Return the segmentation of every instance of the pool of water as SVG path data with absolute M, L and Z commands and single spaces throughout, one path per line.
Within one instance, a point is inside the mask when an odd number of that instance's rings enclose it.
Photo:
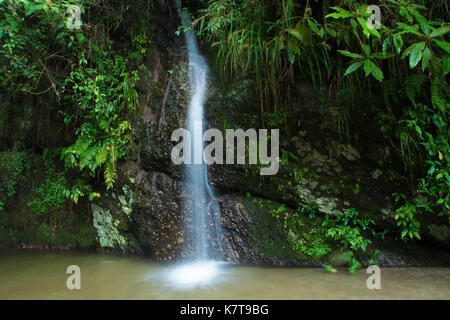
M 381 268 L 381 289 L 368 290 L 366 280 L 371 275 L 360 269 L 354 276 L 343 270 L 333 274 L 321 268 L 268 268 L 243 266 L 219 263 L 207 263 L 188 265 L 164 265 L 155 263 L 141 257 L 125 257 L 74 252 L 43 252 L 23 251 L 0 251 L 0 299 L 450 299 L 450 268 Z M 81 290 L 68 290 L 66 283 L 70 274 L 66 274 L 66 268 L 71 265 L 79 266 L 81 273 Z

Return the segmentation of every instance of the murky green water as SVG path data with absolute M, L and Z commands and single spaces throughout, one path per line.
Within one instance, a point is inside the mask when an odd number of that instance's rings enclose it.
M 221 265 L 217 268 L 192 269 L 180 269 L 156 264 L 140 257 L 123 257 L 82 253 L 58 253 L 23 251 L 1 251 L 0 256 L 0 299 L 450 299 L 450 268 L 381 268 L 381 290 L 369 290 L 366 285 L 366 280 L 370 275 L 361 270 L 354 276 L 344 271 L 333 274 L 323 269 L 299 268 L 267 268 Z M 81 272 L 81 290 L 68 290 L 65 283 L 70 275 L 65 272 L 69 265 L 79 265 Z M 196 286 L 183 280 L 187 277 L 205 281 Z M 207 282 L 208 275 L 212 276 Z

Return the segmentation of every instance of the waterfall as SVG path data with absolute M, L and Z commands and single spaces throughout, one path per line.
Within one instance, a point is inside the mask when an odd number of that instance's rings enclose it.
M 176 1 L 181 16 L 182 24 L 186 29 L 185 34 L 188 56 L 188 71 L 191 90 L 191 96 L 187 118 L 187 129 L 191 135 L 191 154 L 193 158 L 192 164 L 185 165 L 185 197 L 184 201 L 185 219 L 185 237 L 186 255 L 196 261 L 217 260 L 222 260 L 220 208 L 208 179 L 208 169 L 204 160 L 203 149 L 204 151 L 203 133 L 205 128 L 204 115 L 204 103 L 207 84 L 208 67 L 204 57 L 200 54 L 195 34 L 191 28 L 191 20 L 185 12 L 181 12 L 181 1 Z

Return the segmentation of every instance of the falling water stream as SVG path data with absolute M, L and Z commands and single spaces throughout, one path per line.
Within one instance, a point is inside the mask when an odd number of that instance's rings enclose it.
M 185 34 L 187 47 L 189 66 L 189 79 L 192 93 L 187 116 L 187 129 L 191 134 L 192 139 L 191 150 L 191 154 L 193 157 L 193 163 L 185 166 L 185 182 L 186 196 L 184 208 L 187 215 L 188 221 L 193 223 L 187 223 L 185 234 L 188 236 L 188 243 L 192 249 L 192 258 L 196 261 L 206 261 L 212 259 L 220 259 L 221 253 L 220 228 L 220 210 L 218 204 L 208 180 L 208 169 L 203 158 L 203 137 L 204 123 L 203 106 L 205 98 L 208 68 L 205 60 L 199 51 L 194 32 L 190 28 L 191 22 L 188 16 L 185 12 L 180 12 L 182 23 L 186 30 Z
M 193 163 L 185 166 L 185 185 L 186 193 L 185 208 L 189 221 L 192 221 L 192 225 L 187 230 L 186 234 L 192 233 L 190 241 L 193 253 L 193 258 L 198 261 L 204 261 L 212 259 L 217 259 L 221 256 L 220 233 L 220 212 L 218 204 L 208 180 L 208 173 L 206 164 L 203 158 L 204 143 L 203 142 L 204 120 L 204 101 L 207 83 L 207 64 L 204 58 L 199 51 L 195 35 L 190 28 L 191 22 L 186 13 L 182 12 L 181 15 L 182 23 L 186 30 L 185 35 L 187 46 L 189 68 L 188 66 L 189 77 L 192 93 L 188 111 L 187 122 L 187 129 L 191 135 L 191 154 L 193 158 Z
M 191 136 L 191 148 L 192 164 L 185 164 L 185 196 L 184 201 L 185 223 L 185 252 L 188 262 L 180 266 L 171 272 L 170 279 L 177 283 L 190 284 L 203 283 L 210 280 L 216 275 L 218 262 L 222 259 L 221 230 L 220 219 L 220 209 L 216 198 L 208 180 L 208 172 L 203 153 L 204 148 L 203 135 L 205 126 L 204 119 L 204 103 L 207 86 L 208 67 L 204 57 L 200 53 L 195 35 L 191 28 L 191 19 L 181 8 L 181 1 L 177 0 L 176 3 L 185 32 L 185 36 L 188 58 L 188 68 L 191 96 L 187 117 L 187 129 Z

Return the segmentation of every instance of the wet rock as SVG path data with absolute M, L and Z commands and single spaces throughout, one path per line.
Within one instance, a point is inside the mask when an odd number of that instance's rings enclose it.
M 173 179 L 161 172 L 146 172 L 143 176 L 139 187 L 136 193 L 136 200 L 133 204 L 131 218 L 135 227 L 135 233 L 138 240 L 146 254 L 155 257 L 156 260 L 162 260 L 166 259 L 170 256 L 182 257 L 182 248 L 181 244 L 183 221 L 182 213 L 180 210 L 181 198 L 183 194 L 182 186 L 179 181 Z
M 108 248 L 112 249 L 117 248 L 124 250 L 127 245 L 127 241 L 125 237 L 121 234 L 117 228 L 119 224 L 119 220 L 113 218 L 111 214 L 110 210 L 102 208 L 96 204 L 92 204 L 92 209 L 94 222 L 94 226 L 98 233 L 98 239 L 102 248 Z
M 314 200 L 314 201 L 316 205 L 317 203 L 319 212 L 321 212 L 325 214 L 340 214 L 340 211 L 336 210 L 338 200 L 335 198 L 326 198 L 322 197 Z
M 382 174 L 382 171 L 378 169 L 374 170 L 371 174 L 371 177 L 374 179 L 378 179 L 378 176 L 379 178 Z
M 450 235 L 450 229 L 448 226 L 444 225 L 440 225 L 430 224 L 428 227 L 428 229 L 431 235 L 435 237 L 437 239 L 441 241 L 445 241 Z
M 359 152 L 353 147 L 351 145 L 347 144 L 348 145 L 340 145 L 340 153 L 343 157 L 349 161 L 356 161 L 361 158 L 361 156 Z

